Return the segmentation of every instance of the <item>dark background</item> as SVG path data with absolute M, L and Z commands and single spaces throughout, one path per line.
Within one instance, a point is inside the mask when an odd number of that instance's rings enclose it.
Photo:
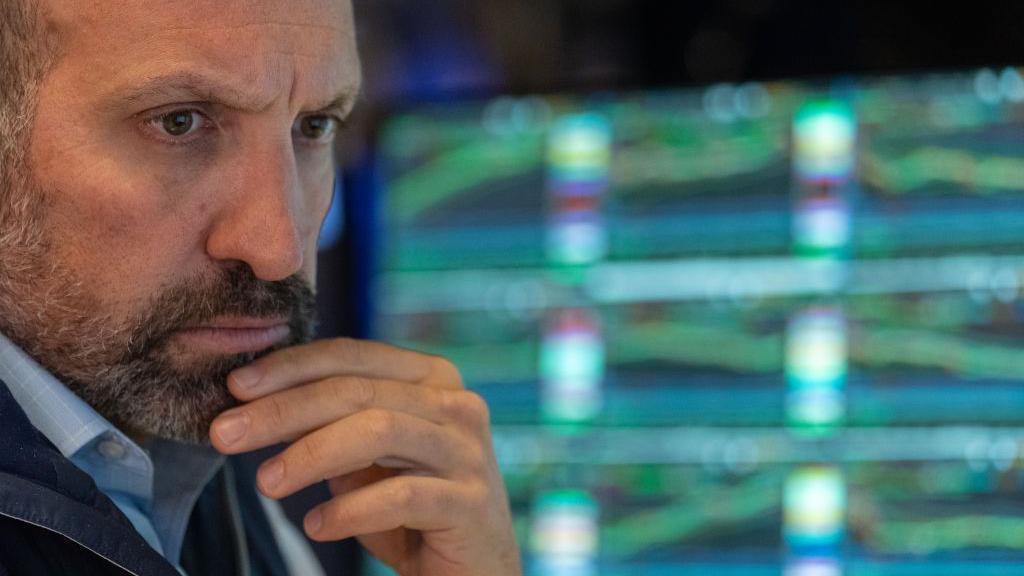
M 1024 2 L 855 2 L 756 0 L 687 1 L 639 0 L 354 0 L 364 73 L 364 95 L 338 149 L 341 177 L 345 184 L 346 233 L 340 243 L 321 254 L 321 336 L 367 335 L 368 278 L 372 275 L 374 224 L 372 164 L 373 131 L 389 110 L 414 102 L 494 95 L 698 86 L 710 83 L 890 73 L 935 71 L 1024 64 Z M 320 546 L 329 574 L 342 574 L 338 546 Z M 289 506 L 300 523 L 302 515 L 321 495 L 307 494 Z
M 367 87 L 366 100 L 372 106 L 380 100 L 438 98 L 455 94 L 681 86 L 714 82 L 965 67 L 1019 63 L 1024 41 L 1024 2 L 864 2 L 753 0 L 686 1 L 640 0 L 355 0 Z

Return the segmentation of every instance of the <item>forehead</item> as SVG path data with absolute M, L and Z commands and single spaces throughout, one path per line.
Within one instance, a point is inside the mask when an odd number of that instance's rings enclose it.
M 350 0 L 47 0 L 47 20 L 60 39 L 63 54 L 57 67 L 79 70 L 84 90 L 114 86 L 129 80 L 157 76 L 171 68 L 180 71 L 215 74 L 225 81 L 254 88 L 284 88 L 308 98 L 322 98 L 340 91 L 355 90 L 359 82 L 359 68 Z

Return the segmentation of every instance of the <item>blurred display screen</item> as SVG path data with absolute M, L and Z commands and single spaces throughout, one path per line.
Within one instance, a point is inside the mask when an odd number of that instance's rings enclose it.
M 645 575 L 926 576 L 1024 573 L 1024 353 L 1020 349 L 1024 312 L 1024 81 L 1016 68 L 951 74 L 816 82 L 725 85 L 682 91 L 515 98 L 428 105 L 394 115 L 379 133 L 377 176 L 382 185 L 382 248 L 376 281 L 375 337 L 451 358 L 491 407 L 495 440 L 530 573 L 548 576 Z

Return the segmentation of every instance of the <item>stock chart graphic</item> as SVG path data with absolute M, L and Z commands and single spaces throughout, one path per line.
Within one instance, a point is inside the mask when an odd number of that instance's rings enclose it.
M 379 134 L 377 176 L 382 188 L 381 256 L 375 281 L 375 337 L 451 358 L 491 407 L 496 445 L 516 515 L 516 529 L 531 574 L 559 576 L 652 575 L 913 576 L 1024 574 L 1024 350 L 1024 300 L 1024 78 L 1010 68 L 935 75 L 730 85 L 678 91 L 509 98 L 422 106 L 394 114 Z

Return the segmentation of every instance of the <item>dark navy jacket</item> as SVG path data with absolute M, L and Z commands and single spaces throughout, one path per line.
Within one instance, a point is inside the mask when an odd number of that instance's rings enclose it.
M 112 501 L 99 491 L 90 477 L 71 463 L 33 426 L 5 386 L 0 381 L 0 576 L 47 575 L 118 576 L 180 576 L 176 569 L 146 543 Z M 182 566 L 191 576 L 247 574 L 254 576 L 283 576 L 288 574 L 252 482 L 255 464 L 247 464 L 244 459 L 230 458 L 222 471 L 203 492 L 190 520 L 182 555 Z

